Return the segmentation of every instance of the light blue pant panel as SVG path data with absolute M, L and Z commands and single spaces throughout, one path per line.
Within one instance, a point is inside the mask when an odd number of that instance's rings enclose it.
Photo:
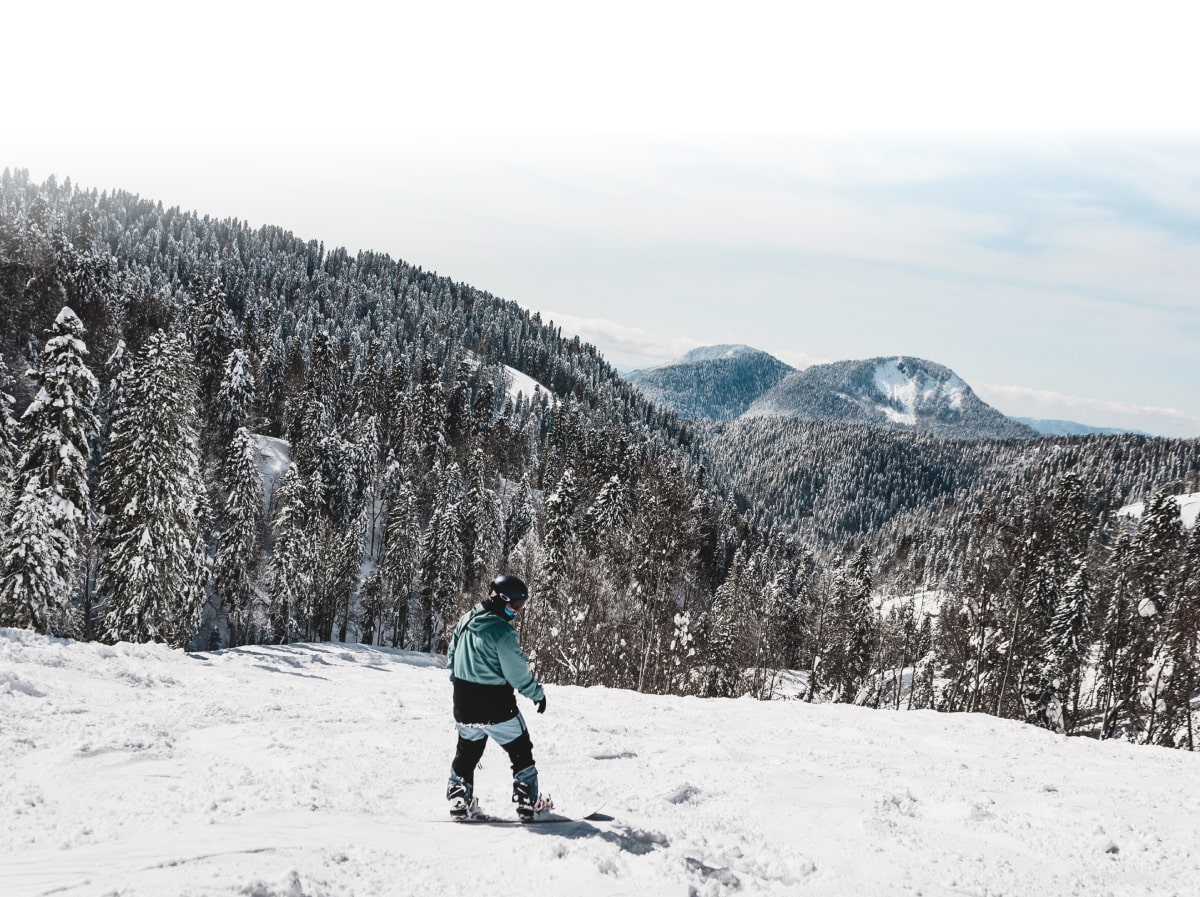
M 490 736 L 497 744 L 504 745 L 518 738 L 526 729 L 523 717 L 519 714 L 515 717 L 500 724 L 488 725 L 468 725 L 460 723 L 455 723 L 459 736 L 469 741 L 478 741 Z

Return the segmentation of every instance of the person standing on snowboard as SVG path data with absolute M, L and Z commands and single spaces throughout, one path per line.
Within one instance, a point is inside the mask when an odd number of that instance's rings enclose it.
M 532 743 L 524 720 L 518 709 L 514 689 L 535 703 L 539 714 L 546 710 L 545 691 L 530 669 L 512 622 L 529 600 L 526 584 L 515 576 L 499 575 L 491 583 L 488 597 L 461 617 L 456 626 L 446 655 L 453 688 L 453 709 L 458 738 L 447 789 L 451 817 L 462 819 L 475 814 L 478 801 L 473 796 L 474 773 L 490 735 L 508 754 L 513 772 L 513 797 L 519 816 L 526 821 L 549 804 L 539 798 L 537 770 L 532 756 Z

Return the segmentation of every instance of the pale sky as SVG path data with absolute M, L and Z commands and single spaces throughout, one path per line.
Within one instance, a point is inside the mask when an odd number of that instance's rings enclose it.
M 595 344 L 622 370 L 663 362 L 701 344 L 748 343 L 793 364 L 905 354 L 947 364 L 1003 413 L 1140 429 L 1162 435 L 1200 437 L 1200 120 L 1197 15 L 1183 2 L 836 3 L 398 3 L 282 4 L 213 2 L 185 8 L 118 1 L 102 4 L 44 3 L 6 11 L 0 164 L 98 189 L 120 188 L 204 214 L 275 225 L 328 245 L 381 251 L 534 309 Z

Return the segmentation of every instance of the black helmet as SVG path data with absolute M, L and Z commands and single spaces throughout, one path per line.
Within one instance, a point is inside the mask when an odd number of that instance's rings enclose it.
M 517 577 L 509 575 L 499 575 L 492 580 L 490 587 L 490 596 L 501 600 L 506 604 L 516 605 L 518 608 L 528 600 L 528 590 L 524 581 Z

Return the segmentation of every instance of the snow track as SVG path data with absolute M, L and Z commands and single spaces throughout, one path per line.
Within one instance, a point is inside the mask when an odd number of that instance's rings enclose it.
M 993 717 L 871 711 L 851 707 L 643 696 L 611 690 L 552 687 L 549 713 L 527 715 L 544 786 L 565 813 L 592 809 L 603 797 L 606 820 L 533 827 L 437 825 L 454 735 L 449 719 L 449 683 L 437 657 L 339 644 L 256 647 L 193 656 L 153 646 L 73 644 L 0 629 L 0 883 L 3 895 L 248 895 L 252 897 L 513 893 L 529 895 L 952 895 L 1183 895 L 1200 881 L 1200 833 L 1193 806 L 1200 789 L 1200 757 L 1180 752 L 1064 738 Z M 491 746 L 476 779 L 483 807 L 507 812 L 509 772 L 502 752 Z

